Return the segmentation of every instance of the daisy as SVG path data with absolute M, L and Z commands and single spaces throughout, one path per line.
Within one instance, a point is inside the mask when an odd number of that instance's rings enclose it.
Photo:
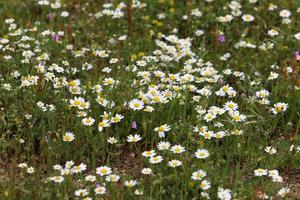
M 130 181 L 125 181 L 124 184 L 125 186 L 131 188 L 135 186 L 136 184 L 137 186 L 137 181 L 135 180 L 128 180 Z
M 255 18 L 251 15 L 247 14 L 246 14 L 242 16 L 242 20 L 245 22 L 250 22 L 254 21 Z
M 173 145 L 175 146 L 171 147 L 171 151 L 174 153 L 179 154 L 184 152 L 185 150 L 185 148 L 180 145 Z
M 155 128 L 154 131 L 157 132 L 160 138 L 165 137 L 165 132 L 168 132 L 170 130 L 170 126 L 166 124 L 165 124 L 163 125 L 162 125 L 158 127 Z
M 271 155 L 276 153 L 277 151 L 274 147 L 268 146 L 264 148 L 265 152 L 271 154 Z
M 87 166 L 85 164 L 81 163 L 80 165 L 76 166 L 74 166 L 71 170 L 72 173 L 78 173 L 86 170 Z
M 300 32 L 296 34 L 293 36 L 298 40 L 300 40 Z
M 141 171 L 141 173 L 147 175 L 152 174 L 152 169 L 150 168 L 143 168 Z
M 137 99 L 134 99 L 129 102 L 129 107 L 133 110 L 140 110 L 144 108 L 144 103 L 141 101 Z
M 27 168 L 29 166 L 25 163 L 21 163 L 17 166 L 20 168 Z
M 224 106 L 224 109 L 227 111 L 234 111 L 238 109 L 238 104 L 237 104 L 232 101 L 228 101 L 230 102 L 226 102 Z
M 86 118 L 83 118 L 82 121 L 83 125 L 88 126 L 90 126 L 94 124 L 95 120 L 94 118 L 90 117 Z
M 114 137 L 109 137 L 107 140 L 108 143 L 113 144 L 117 143 L 119 141 Z
M 200 188 L 203 190 L 207 190 L 211 188 L 211 185 L 209 181 L 205 180 L 203 180 L 200 184 Z
M 268 78 L 268 80 L 273 80 L 278 78 L 279 76 L 279 74 L 274 72 L 270 72 L 270 74 Z
M 211 113 L 208 113 L 204 116 L 204 120 L 207 122 L 209 122 L 216 118 L 216 115 L 215 115 Z
M 145 157 L 152 157 L 156 155 L 155 150 L 151 150 L 149 151 L 145 151 L 141 154 Z
M 285 188 L 281 188 L 278 192 L 277 195 L 281 197 L 285 197 L 290 191 L 290 188 L 286 187 L 283 187 Z
M 127 141 L 130 142 L 135 143 L 141 140 L 142 138 L 140 135 L 136 134 L 135 135 L 131 135 L 127 136 Z
M 105 119 L 104 119 L 98 123 L 98 131 L 101 132 L 102 132 L 105 127 L 109 127 L 110 125 L 110 124 L 109 120 Z
M 155 109 L 151 106 L 145 106 L 147 107 L 143 110 L 146 112 L 153 112 L 154 110 Z
M 220 200 L 230 200 L 231 198 L 231 190 L 229 189 L 218 188 L 218 192 L 217 195 Z
M 163 142 L 159 142 L 157 146 L 158 149 L 161 150 L 165 150 L 169 149 L 171 145 L 169 144 L 171 143 L 167 142 L 161 141 Z
M 270 29 L 268 32 L 268 35 L 272 36 L 276 36 L 280 34 L 279 33 L 278 31 L 274 29 Z
M 209 156 L 209 152 L 205 149 L 198 149 L 195 153 L 196 158 L 200 159 L 204 159 L 208 157 Z
M 75 138 L 74 134 L 70 132 L 66 132 L 63 137 L 63 141 L 68 142 L 70 142 L 74 140 Z
M 81 103 L 84 102 L 84 99 L 81 97 L 76 98 L 78 97 L 74 97 L 74 99 L 71 99 L 70 102 L 71 106 L 77 107 L 80 106 Z
M 100 194 L 101 195 L 106 193 L 106 188 L 103 186 L 97 186 L 94 191 L 96 195 L 97 194 Z
M 26 172 L 29 174 L 33 174 L 35 171 L 36 170 L 32 167 L 28 167 Z
M 85 177 L 85 180 L 91 182 L 95 182 L 96 180 L 96 176 L 90 175 L 89 175 Z
M 56 183 L 60 183 L 64 181 L 64 177 L 62 176 L 53 176 L 55 177 L 51 177 L 48 179 Z
M 143 191 L 138 189 L 137 189 L 133 192 L 137 195 L 143 195 Z
M 119 114 L 116 114 L 113 118 L 112 116 L 111 123 L 117 123 L 121 121 L 121 119 L 122 119 L 125 117 Z
M 175 167 L 183 165 L 182 164 L 182 162 L 178 160 L 172 160 L 168 162 L 168 166 L 175 168 Z
M 67 161 L 65 165 L 66 168 L 71 168 L 74 164 L 74 162 L 72 161 Z
M 280 102 L 273 105 L 275 106 L 272 108 L 271 109 L 272 113 L 276 115 L 279 113 L 283 113 L 287 110 L 288 106 L 288 104 Z
M 241 122 L 246 120 L 246 116 L 242 114 L 239 113 L 239 111 L 231 111 L 230 110 L 229 115 L 233 120 L 237 122 Z
M 99 174 L 101 176 L 107 175 L 112 173 L 110 172 L 112 172 L 110 167 L 104 166 L 100 166 L 102 167 L 97 167 L 96 170 L 96 174 Z
M 264 176 L 268 174 L 268 170 L 259 168 L 260 169 L 255 170 L 254 173 L 255 176 Z
M 201 131 L 199 134 L 205 138 L 203 139 L 210 139 L 214 137 L 215 137 L 215 135 L 213 131 Z
M 115 182 L 119 181 L 120 177 L 119 175 L 113 174 L 108 174 L 110 175 L 106 176 L 105 180 L 109 182 Z
M 88 195 L 88 193 L 87 189 L 80 189 L 75 191 L 75 196 L 79 196 L 83 197 Z
M 194 180 L 200 180 L 206 176 L 206 172 L 200 169 L 192 173 L 191 179 Z
M 154 156 L 156 157 L 151 157 L 149 161 L 151 164 L 156 164 L 162 162 L 163 159 L 162 156 Z
M 281 10 L 279 14 L 281 17 L 286 18 L 290 17 L 291 16 L 291 12 L 289 10 L 283 9 L 285 10 Z

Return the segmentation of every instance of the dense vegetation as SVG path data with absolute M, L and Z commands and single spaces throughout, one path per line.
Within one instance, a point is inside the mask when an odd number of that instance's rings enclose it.
M 300 1 L 295 0 L 128 0 L 1 0 L 0 5 L 0 161 L 0 199 L 173 199 L 222 199 L 298 199 L 300 195 L 300 138 L 299 134 L 300 118 L 300 86 L 299 77 L 300 49 Z

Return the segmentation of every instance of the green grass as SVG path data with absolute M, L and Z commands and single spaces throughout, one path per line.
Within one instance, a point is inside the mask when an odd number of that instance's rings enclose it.
M 201 199 L 244 199 L 260 199 L 264 195 L 275 198 L 297 199 L 300 191 L 298 177 L 300 168 L 299 155 L 300 151 L 299 136 L 300 123 L 299 60 L 294 55 L 299 50 L 300 18 L 300 6 L 297 0 L 277 0 L 250 2 L 241 0 L 241 16 L 234 16 L 231 22 L 220 22 L 219 17 L 231 14 L 230 1 L 216 0 L 209 2 L 202 0 L 146 0 L 136 4 L 131 1 L 111 1 L 111 6 L 100 0 L 61 0 L 59 4 L 39 5 L 42 1 L 2 0 L 0 4 L 0 149 L 0 199 Z M 210 154 L 205 158 L 194 154 L 200 149 L 206 149 Z M 195 181 L 195 172 L 201 169 L 207 174 Z M 158 133 L 162 125 L 170 126 L 163 137 Z M 251 14 L 255 19 L 250 22 L 243 21 L 242 15 Z M 263 173 L 257 175 L 257 169 L 267 169 L 267 175 Z M 162 156 L 162 161 L 155 164 L 155 156 Z M 176 153 L 175 145 L 179 145 L 184 151 Z M 75 138 L 66 138 L 66 132 L 71 132 Z M 129 136 L 136 136 L 137 142 L 130 141 Z M 270 3 L 278 7 L 271 12 Z M 163 149 L 162 141 L 170 145 Z M 105 171 L 98 172 L 105 166 L 110 167 Z M 75 163 L 67 168 L 68 160 Z M 170 161 L 179 165 L 171 167 Z M 61 16 L 64 10 L 69 16 Z M 76 105 L 76 97 L 82 99 Z M 224 106 L 233 102 L 233 107 Z M 134 99 L 140 104 L 134 106 Z M 282 194 L 288 188 L 289 194 Z M 121 16 L 116 10 L 121 9 Z

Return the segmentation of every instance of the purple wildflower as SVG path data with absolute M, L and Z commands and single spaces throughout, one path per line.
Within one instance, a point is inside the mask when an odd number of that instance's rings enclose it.
M 60 40 L 60 36 L 58 34 L 54 34 L 53 36 L 52 34 L 52 40 L 56 42 L 58 42 Z
M 295 53 L 294 51 L 294 56 L 295 60 L 300 60 L 300 51 L 296 51 Z
M 226 35 L 219 35 L 218 37 L 218 41 L 222 43 L 224 43 L 226 41 L 225 36 Z
M 54 21 L 53 20 L 55 16 L 55 14 L 53 13 L 49 13 L 47 16 L 50 21 Z
M 137 125 L 136 121 L 133 121 L 131 124 L 131 128 L 133 129 L 137 129 Z

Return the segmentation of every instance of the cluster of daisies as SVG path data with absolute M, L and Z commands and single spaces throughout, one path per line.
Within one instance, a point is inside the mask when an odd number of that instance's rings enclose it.
M 231 45 L 231 50 L 225 51 L 222 45 L 227 41 L 226 29 L 234 23 L 239 22 L 246 27 L 256 27 L 261 17 L 257 16 L 258 9 L 249 9 L 249 5 L 255 7 L 260 4 L 260 0 L 249 0 L 246 7 L 241 1 L 233 0 L 225 3 L 222 9 L 222 14 L 213 19 L 221 27 L 214 33 L 205 32 L 197 21 L 206 16 L 205 9 L 198 7 L 188 9 L 191 13 L 182 15 L 182 20 L 186 21 L 192 18 L 194 36 L 181 37 L 179 29 L 175 28 L 167 33 L 157 33 L 153 30 L 149 31 L 154 48 L 150 52 L 131 55 L 129 64 L 124 65 L 124 60 L 118 51 L 124 45 L 132 44 L 126 32 L 111 35 L 104 46 L 71 43 L 70 37 L 76 36 L 77 32 L 70 33 L 62 24 L 61 29 L 39 26 L 41 22 L 37 22 L 33 27 L 27 28 L 18 25 L 13 18 L 5 19 L 5 33 L 0 39 L 0 50 L 3 61 L 13 66 L 5 77 L 1 78 L 1 88 L 6 92 L 17 90 L 27 99 L 34 98 L 33 106 L 42 112 L 35 113 L 28 108 L 23 117 L 29 122 L 39 115 L 46 115 L 50 118 L 55 113 L 58 118 L 66 113 L 66 119 L 63 123 L 72 121 L 72 127 L 59 127 L 58 141 L 72 149 L 74 142 L 80 144 L 79 137 L 85 137 L 85 132 L 77 130 L 90 130 L 91 134 L 100 135 L 111 149 L 122 151 L 124 146 L 138 154 L 138 159 L 142 160 L 141 173 L 131 177 L 121 173 L 119 169 L 111 169 L 109 162 L 91 170 L 86 164 L 69 161 L 62 165 L 53 165 L 54 172 L 48 173 L 43 184 L 52 184 L 58 187 L 70 180 L 76 183 L 74 197 L 87 200 L 100 198 L 105 195 L 111 195 L 115 189 L 121 191 L 124 187 L 138 196 L 146 194 L 147 186 L 142 184 L 152 177 L 161 177 L 184 172 L 188 178 L 183 180 L 200 189 L 201 198 L 226 200 L 235 199 L 239 194 L 236 190 L 223 182 L 214 183 L 213 175 L 210 169 L 214 167 L 216 154 L 222 154 L 215 149 L 227 148 L 224 143 L 239 140 L 238 146 L 243 146 L 248 125 L 258 123 L 253 118 L 260 114 L 272 119 L 283 118 L 290 107 L 284 95 L 280 95 L 271 90 L 282 80 L 292 80 L 297 72 L 296 64 L 300 59 L 300 53 L 295 52 L 291 62 L 287 62 L 283 69 L 276 61 L 264 68 L 264 73 L 254 67 L 248 69 L 248 65 L 256 65 L 245 61 L 245 67 L 233 67 L 240 51 L 253 51 L 270 55 L 284 37 L 295 43 L 299 43 L 300 32 L 293 28 L 290 35 L 286 36 L 279 26 L 290 26 L 297 21 L 294 12 L 269 2 L 265 12 L 278 18 L 279 25 L 266 28 L 264 35 L 258 35 L 264 39 L 254 41 L 247 28 Z M 149 5 L 138 0 L 132 0 L 130 5 L 123 2 L 117 3 L 105 3 L 93 13 L 89 13 L 89 17 L 97 21 L 113 20 L 117 25 L 121 19 L 128 21 L 130 27 L 131 8 L 133 13 L 142 13 L 146 12 Z M 49 11 L 46 17 L 49 23 L 59 20 L 67 22 L 72 14 L 65 3 L 59 0 L 37 0 L 34 5 Z M 279 189 L 275 195 L 285 198 L 291 190 L 275 167 L 269 169 L 251 169 L 256 177 L 270 179 Z M 208 57 L 206 48 L 194 45 L 200 40 L 212 35 L 214 43 L 220 45 L 222 52 L 215 60 Z M 150 22 L 160 27 L 162 22 L 172 15 L 163 12 L 157 14 L 157 19 Z M 271 144 L 264 145 L 263 150 L 269 158 L 280 150 Z M 29 174 L 35 174 L 35 168 L 24 162 L 19 164 L 19 168 Z M 271 199 L 274 195 L 262 190 L 257 195 L 262 199 Z M 289 151 L 299 155 L 300 146 L 291 145 Z M 214 7 L 214 0 L 205 0 L 205 6 Z M 60 47 L 60 53 L 52 52 L 51 45 Z M 148 15 L 141 18 L 146 21 L 151 21 Z M 128 127 L 120 133 L 118 127 Z M 122 80 L 124 74 L 131 78 Z M 297 86 L 288 89 L 300 90 Z M 21 138 L 22 144 L 28 142 Z M 19 62 L 20 68 L 14 65 Z M 169 13 L 175 12 L 173 7 Z M 171 0 L 170 5 L 176 4 Z M 295 13 L 300 13 L 299 8 Z

